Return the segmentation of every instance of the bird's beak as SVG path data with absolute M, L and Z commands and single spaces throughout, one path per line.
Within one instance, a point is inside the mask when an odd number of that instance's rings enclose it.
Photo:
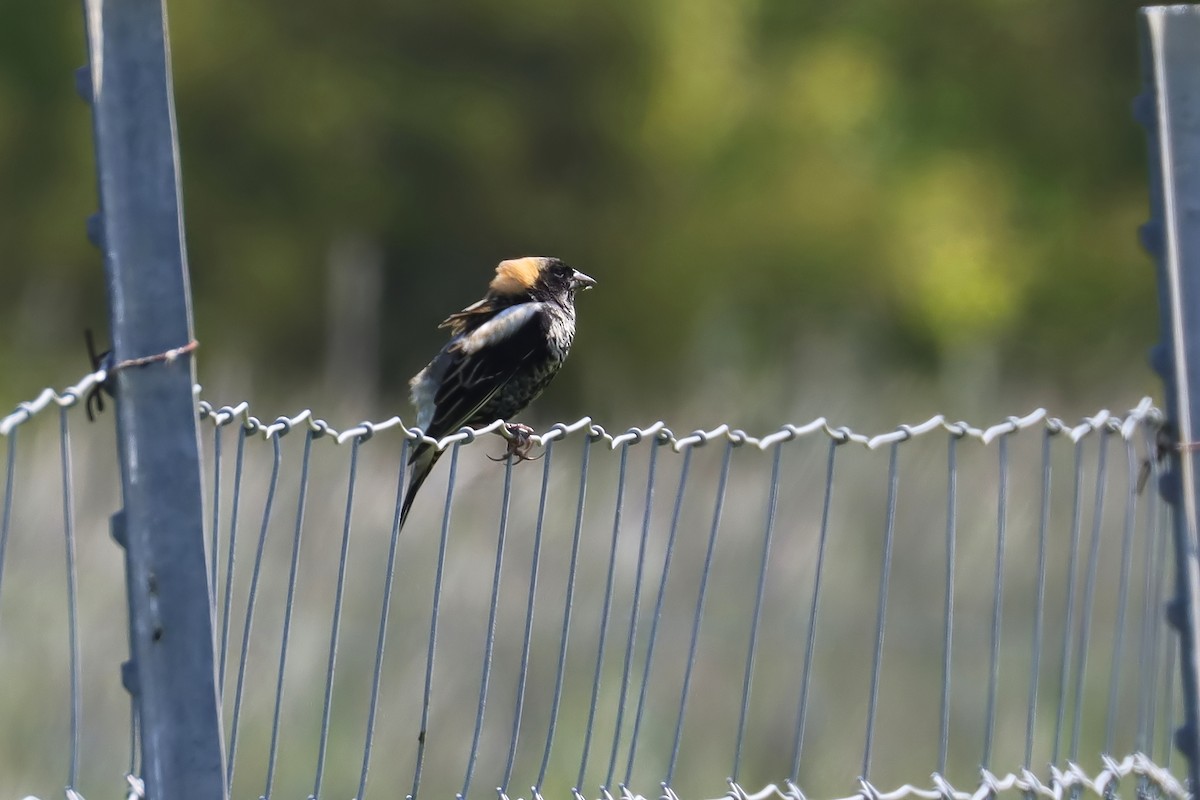
M 586 290 L 596 285 L 596 281 L 589 276 L 577 270 L 574 270 L 572 276 L 572 280 L 576 287 Z

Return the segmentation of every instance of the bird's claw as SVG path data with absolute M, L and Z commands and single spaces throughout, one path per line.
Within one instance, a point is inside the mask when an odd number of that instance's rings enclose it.
M 534 443 L 531 437 L 535 432 L 533 428 L 519 423 L 506 423 L 504 427 L 510 438 L 507 437 L 507 449 L 505 455 L 499 458 L 489 457 L 494 461 L 502 461 L 512 457 L 518 462 L 538 460 L 541 456 L 534 457 L 528 454 Z

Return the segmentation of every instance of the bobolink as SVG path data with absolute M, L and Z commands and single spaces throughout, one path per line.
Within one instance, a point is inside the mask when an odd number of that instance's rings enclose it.
M 596 285 L 594 280 L 556 258 L 530 257 L 501 261 L 483 299 L 448 317 L 439 327 L 450 328 L 451 338 L 433 360 L 410 381 L 412 402 L 418 410 L 417 425 L 428 436 L 437 440 L 466 426 L 479 427 L 498 419 L 508 420 L 540 395 L 568 355 L 575 334 L 575 292 Z M 425 441 L 416 447 L 409 460 L 412 471 L 402 507 L 400 525 L 404 524 L 416 494 L 442 452 Z M 511 426 L 518 435 L 530 432 L 523 426 Z

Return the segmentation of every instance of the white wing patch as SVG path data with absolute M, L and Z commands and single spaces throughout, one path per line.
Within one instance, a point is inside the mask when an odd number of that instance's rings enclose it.
M 432 421 L 435 410 L 435 399 L 437 390 L 445 374 L 449 360 L 444 354 L 440 354 L 410 381 L 412 403 L 417 409 L 417 427 L 426 430 Z
M 544 309 L 541 302 L 529 302 L 510 307 L 462 338 L 459 347 L 464 354 L 470 355 L 485 347 L 510 337 Z

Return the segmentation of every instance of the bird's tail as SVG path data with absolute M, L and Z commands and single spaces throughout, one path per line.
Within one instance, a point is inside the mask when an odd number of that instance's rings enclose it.
M 430 473 L 434 465 L 441 455 L 442 451 L 427 443 L 422 443 L 415 450 L 409 460 L 411 474 L 402 505 L 399 527 L 403 528 L 412 505 L 418 491 Z

